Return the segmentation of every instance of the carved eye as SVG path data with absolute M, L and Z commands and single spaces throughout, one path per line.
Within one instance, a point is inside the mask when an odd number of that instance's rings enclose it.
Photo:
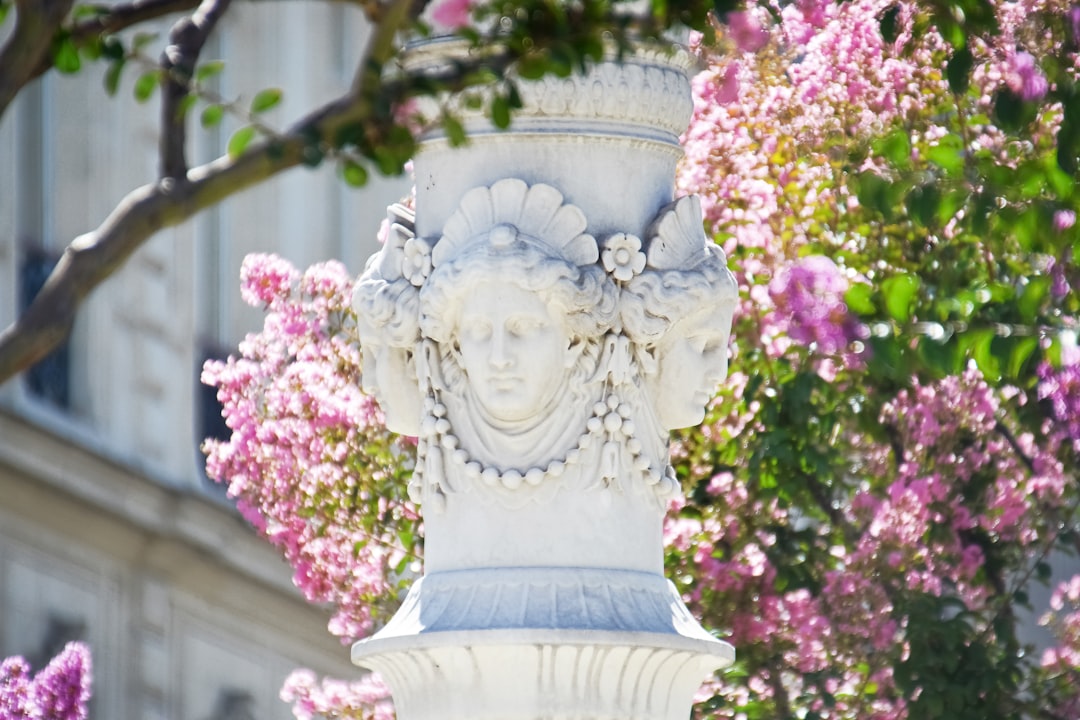
M 700 334 L 689 337 L 689 340 L 695 351 L 703 355 L 710 355 L 726 349 L 726 339 L 723 335 L 709 334 Z
M 546 326 L 546 322 L 542 319 L 538 317 L 529 315 L 512 316 L 507 322 L 506 328 L 512 335 L 520 337 L 529 335 L 541 330 Z
M 489 322 L 481 321 L 475 321 L 465 324 L 462 333 L 465 338 L 473 342 L 483 342 L 490 339 L 492 332 L 492 327 Z

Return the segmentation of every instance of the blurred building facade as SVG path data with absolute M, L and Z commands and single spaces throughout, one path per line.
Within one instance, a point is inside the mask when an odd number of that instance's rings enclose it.
M 239 300 L 238 272 L 247 252 L 277 252 L 301 267 L 333 257 L 357 274 L 372 249 L 385 205 L 407 191 L 407 181 L 375 181 L 361 192 L 350 188 L 326 168 L 294 170 L 154 238 L 85 302 L 68 344 L 40 366 L 0 386 L 0 657 L 22 653 L 38 666 L 71 639 L 85 639 L 93 651 L 95 678 L 91 717 L 121 720 L 237 720 L 292 717 L 277 695 L 285 675 L 298 666 L 339 677 L 354 674 L 346 648 L 326 631 L 326 611 L 306 604 L 291 584 L 289 567 L 239 517 L 218 486 L 206 480 L 198 447 L 203 437 L 224 431 L 213 392 L 197 382 L 204 359 L 224 356 L 262 319 Z M 131 92 L 137 72 L 128 69 L 116 98 L 103 93 L 104 64 L 86 62 L 76 76 L 51 73 L 24 92 L 0 122 L 0 327 L 9 325 L 42 283 L 66 244 L 101 223 L 125 194 L 157 177 L 158 97 L 139 105 Z M 261 87 L 282 87 L 285 100 L 266 119 L 280 126 L 347 89 L 367 32 L 355 8 L 333 3 L 237 3 L 202 55 L 226 60 L 218 89 L 223 97 L 250 99 Z M 230 119 L 210 131 L 198 126 L 198 106 L 189 126 L 189 162 L 196 165 L 218 156 L 241 119 Z

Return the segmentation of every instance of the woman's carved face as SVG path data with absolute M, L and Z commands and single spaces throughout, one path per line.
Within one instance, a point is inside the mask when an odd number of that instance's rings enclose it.
M 576 357 L 571 347 L 570 333 L 565 321 L 540 295 L 529 291 L 512 282 L 483 281 L 471 289 L 462 305 L 456 331 L 456 341 L 464 371 L 476 397 L 490 417 L 509 422 L 525 420 L 545 410 L 566 382 Z
M 414 359 L 411 352 L 404 348 L 394 347 L 383 342 L 376 331 L 361 320 L 360 324 L 360 341 L 362 356 L 362 388 L 364 392 L 375 397 L 383 411 L 387 428 L 398 433 L 414 436 L 419 435 L 420 423 L 420 414 L 422 403 Z
M 669 430 L 699 425 L 705 417 L 705 408 L 727 373 L 728 355 L 728 344 L 731 322 L 730 312 L 718 312 L 716 308 L 705 308 L 675 323 L 657 347 L 657 373 L 653 381 L 657 415 L 662 425 Z

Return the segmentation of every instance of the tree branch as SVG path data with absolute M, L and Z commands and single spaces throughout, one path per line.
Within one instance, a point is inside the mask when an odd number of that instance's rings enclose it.
M 283 134 L 257 142 L 238 158 L 223 157 L 187 172 L 185 182 L 169 177 L 137 189 L 124 198 L 99 228 L 72 241 L 36 298 L 18 320 L 0 334 L 0 384 L 38 361 L 58 346 L 71 330 L 79 304 L 158 230 L 176 225 L 235 194 L 303 162 L 312 143 L 339 137 L 344 129 L 357 124 L 369 124 L 375 133 L 384 120 L 377 109 L 403 96 L 413 79 L 404 76 L 387 81 L 364 68 L 381 67 L 397 52 L 392 39 L 412 14 L 406 9 L 413 0 L 394 0 L 384 7 L 383 22 L 376 26 L 357 75 L 363 79 L 347 94 L 303 118 Z M 479 66 L 505 68 L 512 59 L 506 52 L 487 54 L 425 78 L 444 81 L 451 88 Z
M 108 6 L 106 13 L 75 23 L 70 29 L 72 39 L 78 46 L 98 36 L 113 34 L 133 26 L 169 15 L 188 11 L 200 5 L 200 0 L 133 0 L 132 2 Z M 40 70 L 46 71 L 48 66 Z
M 38 75 L 34 70 L 44 62 L 52 64 L 50 52 L 52 40 L 71 8 L 74 0 L 16 0 L 16 23 L 11 37 L 0 52 L 0 118 L 23 87 Z
M 186 137 L 186 115 L 182 110 L 182 104 L 189 92 L 190 82 L 200 53 L 214 27 L 227 10 L 232 0 L 203 0 L 195 14 L 177 21 L 170 33 L 170 45 L 162 52 L 161 65 L 164 70 L 161 124 L 161 135 L 159 139 L 159 149 L 161 165 L 160 176 L 185 181 L 188 167 L 185 153 Z

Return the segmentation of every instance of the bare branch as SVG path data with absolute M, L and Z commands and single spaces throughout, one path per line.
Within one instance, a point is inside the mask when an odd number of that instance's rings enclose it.
M 70 28 L 72 40 L 78 45 L 99 36 L 116 33 L 133 26 L 169 15 L 188 11 L 198 6 L 201 0 L 135 0 L 132 2 L 108 6 L 106 13 L 78 22 Z
M 162 53 L 161 64 L 164 70 L 161 124 L 161 135 L 159 141 L 161 164 L 160 175 L 164 178 L 173 178 L 183 181 L 186 177 L 188 167 L 185 154 L 186 136 L 186 118 L 181 105 L 189 92 L 190 80 L 194 73 L 196 63 L 205 43 L 216 24 L 228 9 L 231 0 L 204 0 L 193 15 L 182 19 L 175 24 L 170 33 L 170 44 Z
M 224 158 L 192 171 L 190 182 L 177 183 L 171 178 L 136 189 L 125 198 L 99 228 L 76 239 L 70 244 L 39 294 L 16 323 L 0 334 L 0 377 L 5 379 L 43 358 L 65 338 L 73 323 L 77 307 L 88 294 L 115 271 L 148 239 L 158 230 L 175 225 L 225 198 L 297 164 L 301 161 L 304 140 L 296 138 L 286 143 L 266 142 L 235 160 Z
M 12 36 L 0 52 L 0 117 L 23 87 L 37 75 L 36 69 L 43 61 L 52 64 L 50 49 L 53 38 L 72 6 L 74 0 L 19 0 L 16 4 L 16 23 Z

